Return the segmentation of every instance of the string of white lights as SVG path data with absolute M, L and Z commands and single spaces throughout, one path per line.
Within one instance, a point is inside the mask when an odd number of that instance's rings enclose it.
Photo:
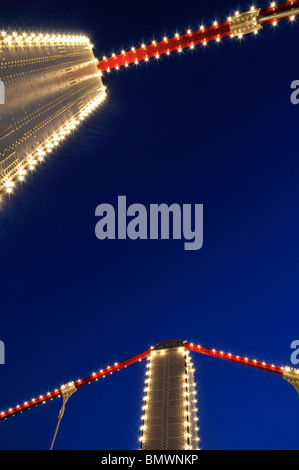
M 106 87 L 102 87 L 99 96 L 89 102 L 79 113 L 68 120 L 47 138 L 42 144 L 38 144 L 36 148 L 22 161 L 16 173 L 13 177 L 3 178 L 3 185 L 0 192 L 12 194 L 17 182 L 24 182 L 27 174 L 34 171 L 39 163 L 42 163 L 48 155 L 52 153 L 52 151 L 58 147 L 60 143 L 66 139 L 82 122 L 84 120 L 106 99 L 107 94 Z

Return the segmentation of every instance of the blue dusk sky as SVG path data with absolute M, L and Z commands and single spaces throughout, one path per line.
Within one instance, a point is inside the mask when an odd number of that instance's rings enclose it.
M 107 100 L 12 196 L 2 201 L 0 213 L 0 338 L 6 346 L 6 364 L 0 366 L 0 411 L 57 388 L 62 384 L 130 357 L 165 339 L 180 339 L 279 365 L 290 365 L 291 341 L 299 339 L 298 324 L 298 214 L 299 194 L 298 135 L 299 107 L 290 104 L 291 82 L 299 78 L 298 61 L 299 19 L 293 23 L 287 20 L 241 40 L 229 39 L 166 56 L 102 76 L 108 92 Z M 193 353 L 197 384 L 201 447 L 205 449 L 298 449 L 299 402 L 295 388 L 276 375 Z M 1 2 L 1 28 L 88 34 L 95 46 L 96 58 L 156 39 L 225 18 L 237 9 L 244 11 L 251 6 L 247 1 L 166 0 L 111 2 L 11 1 Z M 69 401 L 55 444 L 56 449 L 138 449 L 145 363 L 141 362 L 79 390 Z M 185 251 L 181 240 L 98 240 L 95 235 L 95 208 L 103 202 L 116 206 L 118 195 L 125 195 L 129 204 L 204 204 L 204 244 L 199 251 Z M 0 449 L 46 449 L 50 446 L 62 399 L 57 399 L 0 423 Z M 263 9 L 269 3 L 258 2 Z

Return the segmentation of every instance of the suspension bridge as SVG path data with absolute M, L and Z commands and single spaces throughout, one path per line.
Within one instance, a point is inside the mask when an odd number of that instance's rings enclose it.
M 196 30 L 188 29 L 184 35 L 177 34 L 147 44 L 143 44 L 99 60 L 94 57 L 93 45 L 86 36 L 78 35 L 7 31 L 0 32 L 1 73 L 0 136 L 0 196 L 10 194 L 32 174 L 43 161 L 61 145 L 63 141 L 77 129 L 81 123 L 105 101 L 107 90 L 103 83 L 104 77 L 112 71 L 154 60 L 173 53 L 180 53 L 187 48 L 205 47 L 210 42 L 220 42 L 226 38 L 240 40 L 246 35 L 256 35 L 266 26 L 276 27 L 279 22 L 285 20 L 294 21 L 299 12 L 299 0 L 288 0 L 282 3 L 271 2 L 267 8 L 263 9 L 252 6 L 249 11 L 241 12 L 237 11 L 222 22 L 212 21 L 210 25 L 202 25 Z
M 62 405 L 59 413 L 57 425 L 50 449 L 53 449 L 60 423 L 64 414 L 66 403 L 70 397 L 84 386 L 104 378 L 139 361 L 147 359 L 144 393 L 141 418 L 142 422 L 140 429 L 140 450 L 199 450 L 198 424 L 196 390 L 196 385 L 194 379 L 194 367 L 192 361 L 191 353 L 198 353 L 253 368 L 280 376 L 292 385 L 299 392 L 299 369 L 280 366 L 210 348 L 180 340 L 169 340 L 158 344 L 130 358 L 106 367 L 82 379 L 78 379 L 64 384 L 60 388 L 39 396 L 0 413 L 0 421 L 6 420 L 20 413 L 60 397 L 62 398 Z
M 61 34 L 23 33 L 12 31 L 0 32 L 1 66 L 1 79 L 4 84 L 4 104 L 0 104 L 0 140 L 1 144 L 0 171 L 0 195 L 11 194 L 17 185 L 26 180 L 26 176 L 50 155 L 80 124 L 88 115 L 104 102 L 106 95 L 106 88 L 103 83 L 104 77 L 113 71 L 173 53 L 181 53 L 183 49 L 206 45 L 210 42 L 220 42 L 226 38 L 240 40 L 246 35 L 257 34 L 268 25 L 275 27 L 282 20 L 294 21 L 299 12 L 299 0 L 290 0 L 277 4 L 273 1 L 268 8 L 262 10 L 254 6 L 248 11 L 236 13 L 222 22 L 213 21 L 209 26 L 203 25 L 197 30 L 188 30 L 185 34 L 143 44 L 99 60 L 94 57 L 92 45 L 87 37 Z M 67 402 L 72 395 L 86 385 L 106 377 L 139 361 L 147 359 L 147 364 L 140 432 L 140 449 L 145 450 L 194 450 L 199 448 L 196 389 L 191 353 L 198 353 L 250 367 L 282 377 L 299 391 L 299 370 L 275 365 L 178 340 L 161 342 L 160 344 L 130 358 L 102 369 L 82 379 L 78 379 L 63 385 L 58 389 L 0 412 L 0 421 L 6 420 L 18 414 L 57 398 L 62 398 L 62 405 L 52 443 L 53 448 L 58 430 Z

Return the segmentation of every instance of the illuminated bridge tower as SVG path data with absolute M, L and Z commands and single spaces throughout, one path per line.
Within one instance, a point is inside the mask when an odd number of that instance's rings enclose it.
M 140 442 L 141 440 L 141 450 L 197 450 L 199 439 L 197 435 L 198 429 L 198 423 L 196 403 L 196 393 L 194 379 L 194 369 L 189 354 L 184 345 L 184 341 L 176 340 L 159 343 L 152 351 L 148 358 L 145 383 L 145 389 Z
M 1 31 L 0 36 L 0 78 L 1 82 L 0 125 L 0 194 L 12 192 L 16 183 L 25 180 L 40 162 L 44 160 L 61 141 L 70 134 L 91 111 L 102 102 L 105 96 L 105 91 L 93 52 L 92 45 L 87 37 L 61 34 L 52 34 L 9 32 Z

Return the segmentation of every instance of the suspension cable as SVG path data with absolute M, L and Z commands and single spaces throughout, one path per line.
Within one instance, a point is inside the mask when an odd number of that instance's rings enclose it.
M 152 41 L 152 44 L 142 44 L 141 47 L 133 48 L 129 51 L 122 51 L 117 56 L 114 52 L 111 57 L 104 56 L 98 63 L 98 68 L 102 74 L 104 72 L 109 72 L 113 69 L 117 70 L 121 67 L 127 67 L 131 64 L 137 64 L 141 61 L 147 62 L 151 58 L 159 59 L 161 55 L 165 54 L 169 55 L 173 51 L 180 53 L 185 48 L 193 49 L 196 45 L 201 44 L 205 46 L 211 41 L 220 42 L 222 38 L 229 37 L 233 37 L 242 38 L 244 34 L 253 33 L 257 33 L 263 26 L 271 23 L 275 26 L 280 21 L 286 18 L 294 19 L 299 13 L 299 0 L 289 0 L 279 5 L 272 1 L 270 7 L 262 10 L 254 7 L 252 7 L 250 11 L 243 13 L 236 12 L 234 16 L 221 23 L 214 21 L 212 25 L 207 27 L 202 25 L 199 30 L 193 31 L 189 29 L 186 34 L 180 35 L 177 33 L 173 38 L 164 37 L 162 41 Z
M 186 349 L 206 355 L 213 357 L 215 357 L 229 361 L 267 371 L 281 375 L 283 375 L 285 370 L 289 368 L 277 366 L 273 364 L 270 364 L 245 357 L 235 355 L 214 349 L 206 348 L 200 345 L 195 345 L 191 343 L 185 343 Z
M 38 405 L 44 404 L 49 401 L 61 396 L 64 398 L 70 384 L 74 384 L 76 390 L 83 386 L 98 380 L 116 372 L 147 357 L 151 353 L 152 348 L 146 351 L 121 362 L 107 367 L 83 379 L 79 379 L 66 385 L 62 385 L 60 389 L 56 389 L 56 390 L 40 396 L 22 404 L 23 405 L 18 405 L 5 411 L 0 412 L 0 421 L 4 420 L 24 411 L 32 408 Z
M 61 408 L 59 412 L 57 425 L 54 434 L 50 449 L 51 450 L 52 450 L 54 445 L 57 434 L 60 424 L 61 421 L 64 414 L 65 408 L 66 403 L 71 395 L 77 391 L 76 387 L 73 381 L 61 387 L 63 399 L 63 403 Z

